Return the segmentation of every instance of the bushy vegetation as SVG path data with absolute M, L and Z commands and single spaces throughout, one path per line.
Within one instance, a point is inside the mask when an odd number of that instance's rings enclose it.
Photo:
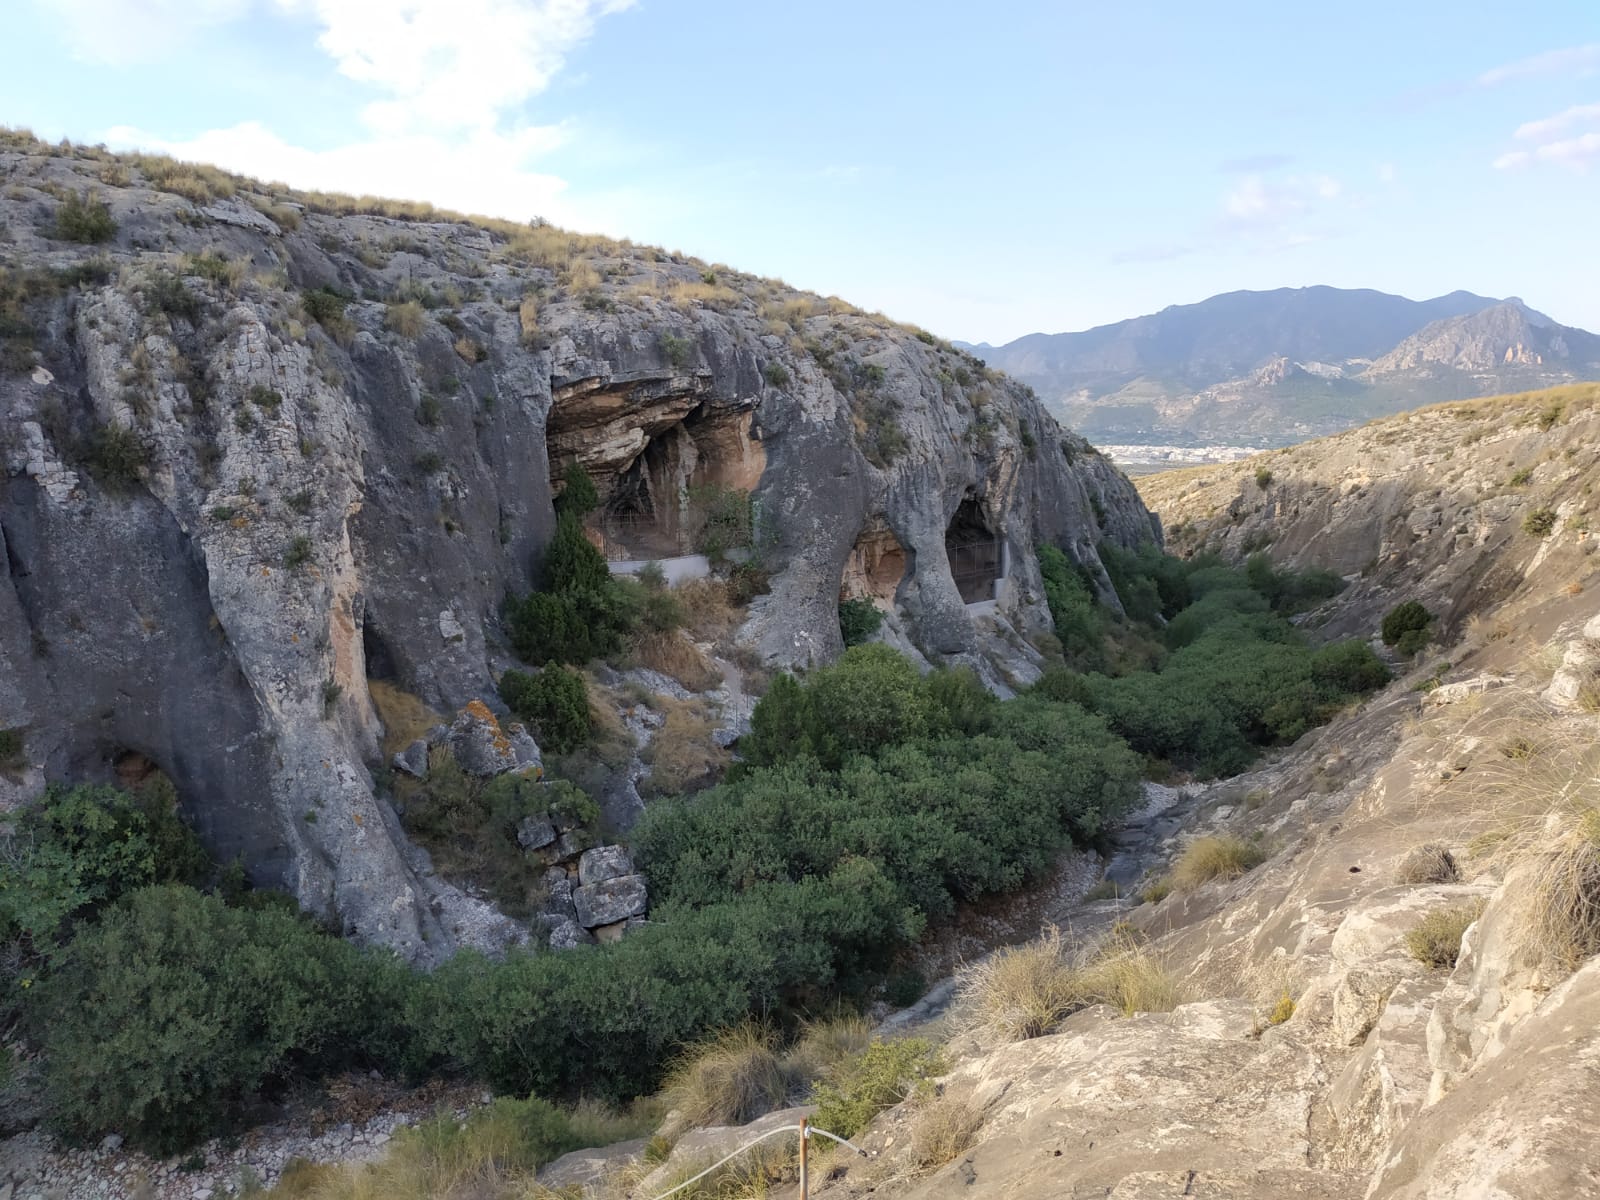
M 1426 966 L 1438 969 L 1453 969 L 1459 956 L 1462 938 L 1468 927 L 1482 914 L 1483 904 L 1478 902 L 1435 910 L 1425 915 L 1405 936 L 1406 945 L 1413 957 Z
M 532 674 L 516 671 L 506 671 L 499 682 L 500 695 L 516 716 L 529 724 L 542 750 L 562 755 L 576 749 L 589 739 L 591 717 L 586 686 L 581 675 L 554 662 L 548 662 L 542 671 Z
M 1173 866 L 1170 879 L 1178 890 L 1188 891 L 1214 879 L 1235 879 L 1266 860 L 1267 853 L 1261 845 L 1234 836 L 1218 835 L 1198 838 L 1190 842 Z
M 69 192 L 57 212 L 52 236 L 59 240 L 88 244 L 106 243 L 115 236 L 117 226 L 106 203 L 93 194 L 85 196 L 75 192 Z
M 1383 618 L 1380 629 L 1383 643 L 1408 656 L 1413 655 L 1427 644 L 1429 630 L 1435 617 L 1417 600 L 1408 600 L 1391 609 Z
M 931 1091 L 931 1080 L 945 1069 L 938 1049 L 925 1038 L 909 1038 L 873 1042 L 860 1057 L 843 1066 L 817 1087 L 813 1099 L 817 1106 L 813 1120 L 818 1126 L 843 1137 L 853 1137 L 867 1126 L 879 1113 L 913 1096 Z
M 598 503 L 598 493 L 586 474 L 576 468 L 569 473 L 566 487 L 559 500 L 557 529 L 544 554 L 541 590 L 507 600 L 504 617 L 514 650 L 527 662 L 581 663 L 619 651 L 625 636 L 637 626 L 639 601 L 637 585 L 612 577 L 603 556 L 584 535 L 581 517 Z
M 225 1126 L 246 1100 L 298 1070 L 330 1070 L 368 1059 L 386 1012 L 393 1012 L 405 968 L 384 963 L 278 909 L 236 909 L 188 887 L 161 886 L 142 889 L 77 934 L 58 954 L 47 977 L 37 985 L 31 1008 L 48 1060 L 48 1092 L 54 1121 L 67 1135 L 87 1138 L 115 1128 L 141 1148 L 165 1155 Z M 385 981 L 394 983 L 394 995 L 381 995 Z
M 1074 702 L 1103 716 L 1113 730 L 1144 756 L 1216 775 L 1240 771 L 1263 746 L 1292 741 L 1360 695 L 1386 683 L 1389 672 L 1364 643 L 1354 641 L 1313 649 L 1285 616 L 1342 588 L 1342 580 L 1330 573 L 1276 571 L 1264 555 L 1253 556 L 1241 571 L 1210 557 L 1183 561 L 1162 554 L 1152 545 L 1130 552 L 1107 543 L 1099 553 L 1124 612 L 1122 619 L 1096 601 L 1092 578 L 1051 547 L 1039 554 L 1046 592 L 1067 667 L 1049 671 L 1033 691 L 1052 700 Z
M 871 600 L 863 598 L 851 598 L 839 602 L 839 619 L 841 635 L 845 646 L 849 647 L 864 643 L 880 628 L 883 620 L 883 613 Z

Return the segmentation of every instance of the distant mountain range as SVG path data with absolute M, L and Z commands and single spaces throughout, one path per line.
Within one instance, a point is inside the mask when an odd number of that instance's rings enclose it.
M 1459 291 L 1421 302 L 1376 291 L 1315 287 L 1259 292 L 1239 291 L 1077 333 L 1030 334 L 1002 346 L 967 345 L 978 358 L 1031 385 L 1062 422 L 1096 441 L 1184 446 L 1245 441 L 1261 445 L 1282 445 L 1349 428 L 1370 419 L 1430 403 L 1600 378 L 1600 336 L 1559 324 L 1515 298 L 1499 300 Z

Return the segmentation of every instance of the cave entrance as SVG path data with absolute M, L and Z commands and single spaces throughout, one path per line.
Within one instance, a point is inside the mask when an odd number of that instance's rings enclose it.
M 1005 578 L 1006 550 L 1004 542 L 991 530 L 976 497 L 968 496 L 961 503 L 947 528 L 945 545 L 952 576 L 964 603 L 971 605 L 997 599 L 999 582 Z
M 890 606 L 901 583 L 908 573 L 908 554 L 892 530 L 882 521 L 874 521 L 860 532 L 846 562 L 841 583 L 840 599 L 868 598 L 883 607 Z
M 585 519 L 588 536 L 618 571 L 632 570 L 629 564 L 695 555 L 697 535 L 707 522 L 707 510 L 728 507 L 728 497 L 753 491 L 765 466 L 764 450 L 753 432 L 753 410 L 731 410 L 697 402 L 689 411 L 667 410 L 640 414 L 636 425 L 589 431 L 585 440 L 553 419 L 548 431 L 552 479 L 558 486 L 573 465 L 581 465 L 595 482 L 601 505 Z

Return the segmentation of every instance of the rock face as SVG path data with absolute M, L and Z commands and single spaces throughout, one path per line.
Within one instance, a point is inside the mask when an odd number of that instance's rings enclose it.
M 1327 439 L 1230 463 L 1146 476 L 1139 481 L 1141 493 L 1162 520 L 1179 553 L 1214 551 L 1234 561 L 1263 549 L 1279 564 L 1330 568 L 1348 579 L 1350 587 L 1307 621 L 1335 636 L 1374 632 L 1383 613 L 1405 599 L 1419 600 L 1438 618 L 1437 635 L 1448 641 L 1472 615 L 1483 616 L 1537 575 L 1547 579 L 1553 591 L 1578 585 L 1596 544 L 1588 507 L 1592 487 L 1600 482 L 1600 385 L 1584 384 L 1540 393 L 1417 410 Z M 1591 663 L 1582 646 L 1557 689 L 1569 694 Z M 1548 512 L 1549 528 L 1541 535 L 1531 517 Z
M 382 678 L 444 711 L 495 694 L 494 674 L 509 663 L 496 618 L 506 592 L 527 590 L 553 524 L 551 479 L 581 461 L 603 486 L 594 532 L 684 545 L 698 488 L 749 490 L 772 591 L 753 605 L 741 639 L 775 666 L 824 662 L 841 651 L 835 603 L 856 541 L 891 530 L 904 564 L 882 597 L 929 661 L 972 662 L 998 690 L 1030 678 L 1032 663 L 985 652 L 1048 626 L 1032 545 L 1057 541 L 1094 572 L 1102 536 L 1130 544 L 1160 535 L 1127 480 L 1079 439 L 1062 432 L 1029 393 L 925 335 L 764 281 L 658 253 L 547 230 L 287 209 L 248 185 L 205 206 L 150 187 L 130 162 L 127 186 L 102 184 L 100 162 L 14 141 L 0 153 L 8 271 L 36 272 L 23 335 L 7 334 L 0 378 L 0 728 L 24 730 L 24 764 L 0 781 L 0 806 L 26 800 L 49 778 L 94 777 L 135 752 L 172 776 L 189 819 L 219 857 L 242 855 L 256 883 L 281 886 L 355 936 L 435 960 L 455 943 L 368 777 L 380 731 L 366 683 Z M 981 621 L 962 602 L 945 541 L 958 510 L 973 514 L 1007 565 L 1002 589 Z M 55 195 L 97 188 L 119 229 L 103 248 L 50 240 Z M 459 750 L 526 767 L 537 761 L 529 744 L 485 745 L 467 728 L 451 732 Z

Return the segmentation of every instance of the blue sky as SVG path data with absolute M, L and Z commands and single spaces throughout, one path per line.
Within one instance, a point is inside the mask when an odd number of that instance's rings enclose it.
M 1426 296 L 1457 289 L 1521 297 L 1560 320 L 1600 331 L 1600 8 L 1590 0 L 1529 4 L 1516 11 L 1491 3 L 1119 3 L 824 0 L 785 5 L 749 0 L 12 0 L 7 71 L 0 78 L 0 121 L 47 136 L 160 149 L 299 185 L 420 198 L 459 208 L 629 236 L 775 276 L 974 342 L 1086 327 L 1235 289 L 1331 283 Z

